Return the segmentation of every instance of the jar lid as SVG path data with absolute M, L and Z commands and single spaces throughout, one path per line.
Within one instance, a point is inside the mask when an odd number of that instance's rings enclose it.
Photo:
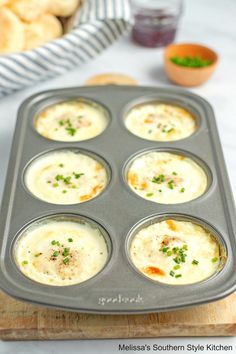
M 181 6 L 182 4 L 182 0 L 131 0 L 131 4 L 134 6 L 139 7 L 145 9 L 161 10 L 166 9 L 177 8 Z

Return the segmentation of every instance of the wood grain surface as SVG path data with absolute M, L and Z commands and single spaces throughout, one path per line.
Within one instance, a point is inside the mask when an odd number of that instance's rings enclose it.
M 143 338 L 177 336 L 232 336 L 236 335 L 236 294 L 233 294 L 225 299 L 217 302 L 185 310 L 164 313 L 143 315 L 88 315 L 49 309 L 21 302 L 13 299 L 0 292 L 0 339 L 5 340 L 62 339 L 133 338 Z

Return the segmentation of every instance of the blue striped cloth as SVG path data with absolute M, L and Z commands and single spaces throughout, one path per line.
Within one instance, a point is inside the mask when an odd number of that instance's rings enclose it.
M 0 97 L 4 96 L 22 88 L 32 85 L 40 80 L 44 80 L 59 75 L 72 68 L 80 65 L 95 57 L 116 40 L 130 27 L 131 19 L 129 0 L 85 0 L 72 31 L 65 35 L 61 38 L 50 42 L 34 50 L 4 56 L 0 56 Z

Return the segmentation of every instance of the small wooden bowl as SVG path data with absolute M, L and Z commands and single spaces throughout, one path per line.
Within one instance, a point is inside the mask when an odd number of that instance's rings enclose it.
M 218 56 L 214 51 L 207 47 L 201 45 L 195 44 L 186 43 L 182 44 L 173 44 L 168 46 L 165 51 L 164 56 L 165 69 L 168 77 L 170 80 L 182 86 L 190 87 L 193 86 L 197 86 L 203 83 L 208 80 L 213 73 L 216 67 L 218 60 Z M 213 61 L 210 65 L 204 67 L 198 68 L 194 68 L 181 66 L 174 63 L 169 59 L 176 56 L 180 56 L 182 57 L 189 56 L 194 57 L 198 56 L 203 59 L 207 59 Z

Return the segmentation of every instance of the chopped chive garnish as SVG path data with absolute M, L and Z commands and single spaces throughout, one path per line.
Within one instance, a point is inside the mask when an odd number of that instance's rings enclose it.
M 60 246 L 60 242 L 55 240 L 54 240 L 50 242 L 52 243 L 50 244 Z
M 176 270 L 180 269 L 182 267 L 178 264 L 174 266 L 173 269 Z
M 218 257 L 215 257 L 211 259 L 212 263 L 214 263 L 218 261 Z
M 64 179 L 63 175 L 59 175 L 59 174 L 55 176 L 55 180 L 58 181 L 59 181 Z
M 161 194 L 162 190 L 161 189 L 158 190 Z
M 69 263 L 69 257 L 65 257 L 67 258 L 63 259 L 63 262 L 65 265 Z
M 153 177 L 152 182 L 155 183 L 160 184 L 164 182 L 165 180 L 165 176 L 163 174 L 159 174 L 161 175 L 155 176 Z
M 63 126 L 64 125 L 64 121 L 62 120 L 61 120 L 58 122 L 60 126 Z
M 176 176 L 178 174 L 175 172 L 175 171 L 171 173 Z
M 177 65 L 186 67 L 199 68 L 207 66 L 211 64 L 213 60 L 209 59 L 205 59 L 199 56 L 175 56 L 170 58 L 170 61 Z
M 184 244 L 183 247 L 184 250 L 188 250 L 188 245 L 186 244 Z
M 167 183 L 169 188 L 172 190 L 174 189 L 174 181 L 172 180 Z
M 74 136 L 77 130 L 75 128 L 68 126 L 66 129 L 69 135 Z
M 76 179 L 78 179 L 83 175 L 85 174 L 83 173 L 77 173 L 73 172 L 73 176 L 74 175 Z
M 67 248 L 64 248 L 64 250 L 62 254 L 65 258 L 66 257 L 69 255 L 69 250 L 71 249 Z
M 182 277 L 182 274 L 179 274 L 175 275 L 175 278 L 179 278 Z
M 172 251 L 170 249 L 168 252 L 167 250 L 167 255 L 168 257 L 172 255 Z
M 61 167 L 64 167 L 64 164 L 62 163 L 60 163 L 59 166 L 59 167 L 63 168 Z
M 170 274 L 170 276 L 174 277 L 175 273 L 172 269 L 169 274 Z
M 48 182 L 47 180 L 47 183 L 51 183 L 50 179 Z
M 63 194 L 67 193 L 67 190 L 63 190 L 62 192 Z
M 69 127 L 73 126 L 72 125 L 72 124 L 69 118 L 68 120 L 67 118 L 66 122 Z
M 72 238 L 68 238 L 68 242 L 73 242 L 73 239 Z
M 181 263 L 181 259 L 178 257 L 176 257 L 173 259 L 175 263 L 180 264 Z
M 163 253 L 166 253 L 169 249 L 169 247 L 165 247 L 161 249 Z
M 198 265 L 199 263 L 199 261 L 195 260 L 193 260 L 192 263 L 194 265 Z
M 173 250 L 174 255 L 175 254 L 179 251 L 179 247 L 174 247 Z
M 72 177 L 70 176 L 66 177 L 63 179 L 63 180 L 66 185 L 67 183 L 67 185 L 71 183 L 70 181 Z
M 23 266 L 28 264 L 28 261 L 24 260 L 23 262 L 22 260 L 22 264 Z
M 57 257 L 59 255 L 59 251 L 54 251 L 53 253 L 53 257 Z
M 153 196 L 153 193 L 148 193 L 147 192 L 146 197 L 150 197 Z
M 181 188 L 180 191 L 182 193 L 186 192 L 185 191 L 185 188 Z
M 41 253 L 37 253 L 33 256 L 38 257 L 43 254 Z
M 53 186 L 54 187 L 58 187 L 60 185 L 58 183 L 54 183 Z
M 171 128 L 165 132 L 169 133 L 172 132 L 174 129 L 175 128 Z

